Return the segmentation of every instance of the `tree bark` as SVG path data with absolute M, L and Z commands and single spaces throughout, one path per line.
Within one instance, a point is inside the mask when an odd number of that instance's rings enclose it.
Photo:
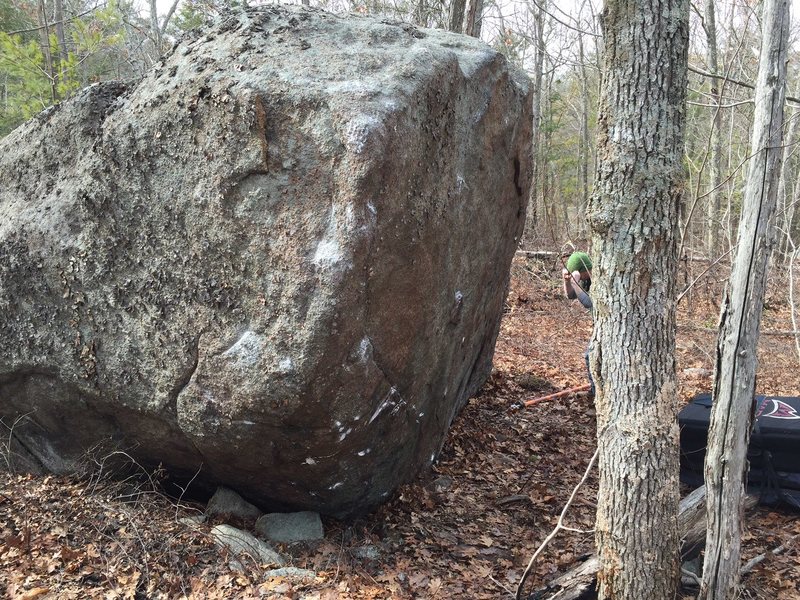
M 678 466 L 677 390 L 674 360 L 678 209 L 682 193 L 682 165 L 687 75 L 688 0 L 607 0 L 602 16 L 604 44 L 595 187 L 590 203 L 589 217 L 596 260 L 592 287 L 595 321 L 590 362 L 596 386 L 600 480 L 595 537 L 601 566 L 598 576 L 600 598 L 673 600 L 679 577 Z
M 458 33 L 462 33 L 466 0 L 452 0 L 448 17 L 448 26 L 449 30 Z
M 64 20 L 63 0 L 54 0 L 54 24 L 59 50 L 59 63 L 68 59 L 68 47 L 67 47 L 64 24 Z
M 153 41 L 156 48 L 156 56 L 160 55 L 162 51 L 162 40 L 161 29 L 159 25 L 156 0 L 150 0 L 149 4 L 150 6 L 150 16 Z
M 590 106 L 588 89 L 589 85 L 585 62 L 585 56 L 582 33 L 577 34 L 579 53 L 579 66 L 581 77 L 581 105 L 579 155 L 579 187 L 581 196 L 578 214 L 584 214 L 589 199 L 589 169 L 590 159 L 589 120 Z
M 704 578 L 699 598 L 703 600 L 727 600 L 734 597 L 738 583 L 742 526 L 742 500 L 747 468 L 746 454 L 752 422 L 752 410 L 757 362 L 756 350 L 767 275 L 767 263 L 774 237 L 771 221 L 774 215 L 782 160 L 782 135 L 789 22 L 789 0 L 764 0 L 762 23 L 762 41 L 756 90 L 751 156 L 730 286 L 722 307 L 717 348 L 717 361 L 705 472 L 708 494 L 708 529 L 704 567 Z
M 541 5 L 532 7 L 534 22 L 535 45 L 534 66 L 532 77 L 532 132 L 531 136 L 532 144 L 532 183 L 530 189 L 525 229 L 525 239 L 529 242 L 533 239 L 539 215 L 539 196 L 538 191 L 541 185 L 540 179 L 543 171 L 541 158 L 542 154 L 540 146 L 542 90 L 544 55 L 546 50 L 544 42 L 544 19 L 543 8 L 547 0 L 541 0 Z M 543 214 L 547 217 L 546 206 Z
M 481 31 L 484 0 L 466 0 L 463 28 L 463 33 L 476 38 L 480 38 Z
M 48 78 L 51 95 L 51 101 L 54 105 L 58 100 L 58 94 L 57 90 L 58 76 L 51 51 L 50 40 L 50 25 L 49 25 L 46 5 L 44 0 L 39 0 L 39 15 L 41 28 L 39 30 L 40 43 L 45 63 L 45 70 Z
M 777 243 L 771 259 L 774 265 L 776 258 L 783 265 L 788 264 L 788 258 L 792 253 L 789 249 L 789 239 L 791 235 L 791 227 L 794 205 L 790 182 L 796 182 L 797 178 L 793 164 L 797 162 L 792 160 L 796 152 L 796 143 L 798 124 L 796 112 L 788 118 L 784 117 L 788 124 L 788 132 L 785 139 L 782 162 L 782 175 L 779 182 L 778 189 L 777 209 L 779 216 L 777 222 L 778 230 L 783 233 L 782 239 Z

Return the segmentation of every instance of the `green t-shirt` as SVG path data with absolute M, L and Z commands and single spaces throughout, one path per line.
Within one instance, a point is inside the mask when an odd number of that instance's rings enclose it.
M 583 252 L 573 252 L 569 257 L 566 264 L 567 270 L 571 273 L 577 271 L 584 272 L 592 269 L 592 262 L 589 256 Z

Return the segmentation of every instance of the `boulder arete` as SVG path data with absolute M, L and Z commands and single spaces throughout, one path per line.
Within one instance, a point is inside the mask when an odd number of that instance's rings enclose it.
M 230 15 L 180 43 L 138 84 L 99 83 L 16 129 L 0 143 L 0 415 L 12 432 L 13 457 L 18 467 L 67 472 L 89 447 L 122 448 L 142 462 L 165 465 L 175 476 L 230 486 L 261 506 L 304 508 L 342 516 L 369 508 L 435 458 L 454 415 L 488 375 L 517 237 L 522 229 L 529 185 L 530 107 L 527 78 L 493 50 L 472 38 L 358 17 L 341 18 L 319 11 L 271 6 Z

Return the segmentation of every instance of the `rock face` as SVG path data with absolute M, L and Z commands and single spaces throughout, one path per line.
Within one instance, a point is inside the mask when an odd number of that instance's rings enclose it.
M 86 449 L 101 442 L 190 479 L 210 485 L 226 484 L 262 507 L 308 509 L 342 516 L 369 508 L 434 460 L 453 417 L 489 373 L 513 252 L 522 227 L 529 185 L 530 108 L 527 79 L 490 48 L 471 38 L 357 17 L 341 18 L 317 11 L 272 6 L 232 15 L 178 45 L 138 85 L 98 84 L 17 129 L 0 143 L 0 414 L 12 431 L 17 464 L 57 472 L 69 470 Z

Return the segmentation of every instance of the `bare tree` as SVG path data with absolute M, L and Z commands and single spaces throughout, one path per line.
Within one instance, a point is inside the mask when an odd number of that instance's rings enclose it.
M 480 38 L 481 32 L 484 0 L 466 0 L 466 4 L 464 14 L 464 18 L 462 30 L 465 34 L 473 37 Z
M 462 33 L 466 0 L 452 0 L 450 6 L 448 18 L 448 30 L 458 33 Z
M 708 256 L 713 259 L 719 248 L 719 229 L 717 221 L 721 205 L 722 161 L 722 122 L 720 85 L 724 82 L 716 79 L 711 79 L 710 97 L 715 106 L 711 126 L 710 152 L 711 174 L 709 198 L 706 223 L 706 244 Z M 706 0 L 703 25 L 706 35 L 708 68 L 713 73 L 719 73 L 717 32 L 714 0 Z
M 537 5 L 533 5 L 529 8 L 533 12 L 534 28 L 533 34 L 534 42 L 534 61 L 532 77 L 532 140 L 532 184 L 530 188 L 530 195 L 528 205 L 528 213 L 526 225 L 526 237 L 529 239 L 533 237 L 533 231 L 536 226 L 538 214 L 538 191 L 541 187 L 541 179 L 543 172 L 541 157 L 543 153 L 540 147 L 541 129 L 542 87 L 544 58 L 546 51 L 544 37 L 544 9 Z M 541 0 L 543 4 L 547 0 Z
M 757 362 L 756 351 L 767 276 L 767 265 L 774 234 L 771 223 L 775 210 L 782 160 L 782 137 L 789 21 L 789 0 L 765 0 L 763 7 L 761 52 L 755 94 L 755 109 L 749 169 L 730 287 L 722 306 L 717 351 L 717 359 L 708 447 L 705 465 L 708 528 L 703 581 L 699 598 L 703 600 L 726 600 L 734 598 L 738 581 L 742 524 L 742 504 L 747 462 L 746 455 L 750 434 Z
M 678 469 L 677 390 L 674 359 L 675 329 L 676 231 L 683 178 L 682 168 L 688 40 L 688 2 L 684 0 L 617 0 L 607 2 L 602 15 L 604 43 L 595 189 L 590 202 L 589 218 L 596 261 L 593 291 L 595 324 L 590 362 L 597 389 L 597 408 L 600 482 L 596 524 L 596 539 L 601 566 L 598 577 L 600 598 L 673 600 L 678 580 L 679 539 L 677 521 L 679 494 L 677 477 Z

